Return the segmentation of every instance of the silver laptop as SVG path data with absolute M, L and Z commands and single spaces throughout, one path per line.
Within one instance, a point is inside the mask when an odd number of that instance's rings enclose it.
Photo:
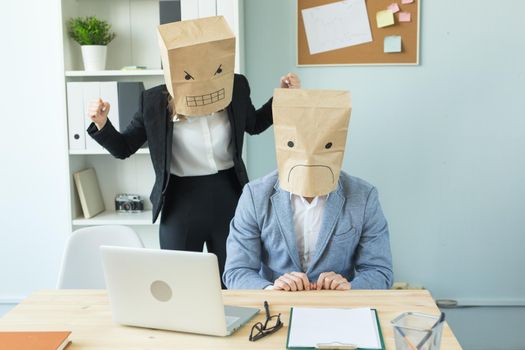
M 260 309 L 223 305 L 219 272 L 217 258 L 214 254 L 193 252 L 102 246 L 101 251 L 106 282 L 114 321 L 119 324 L 142 327 L 221 336 L 230 335 L 258 313 Z

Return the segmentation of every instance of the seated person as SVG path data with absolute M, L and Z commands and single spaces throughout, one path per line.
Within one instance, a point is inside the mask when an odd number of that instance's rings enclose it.
M 271 289 L 291 291 L 310 290 L 386 289 L 391 287 L 393 278 L 388 226 L 379 202 L 377 190 L 369 183 L 340 171 L 344 152 L 351 109 L 350 96 L 347 91 L 283 89 L 276 89 L 273 101 L 273 113 L 278 170 L 245 186 L 232 221 L 227 242 L 227 256 L 223 280 L 228 289 Z

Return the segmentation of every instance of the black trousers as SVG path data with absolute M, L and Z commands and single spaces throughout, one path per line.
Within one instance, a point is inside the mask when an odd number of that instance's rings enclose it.
M 221 281 L 226 257 L 226 240 L 228 236 L 230 222 L 233 217 L 242 189 L 233 168 L 211 175 L 201 176 L 181 177 L 171 174 L 161 215 L 159 235 L 161 249 L 193 251 L 202 251 L 204 243 L 206 243 L 208 251 L 215 254 L 218 259 Z

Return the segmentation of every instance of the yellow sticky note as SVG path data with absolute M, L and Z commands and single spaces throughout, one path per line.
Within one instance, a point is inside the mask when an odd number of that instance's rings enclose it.
M 381 28 L 395 24 L 394 23 L 394 14 L 389 10 L 384 10 L 376 13 L 376 17 L 377 25 L 378 28 Z

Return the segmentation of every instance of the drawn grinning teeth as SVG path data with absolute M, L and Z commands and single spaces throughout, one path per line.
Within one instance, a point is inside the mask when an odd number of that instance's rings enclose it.
M 197 96 L 187 96 L 186 98 L 187 106 L 190 107 L 195 107 L 202 106 L 214 103 L 224 99 L 225 97 L 225 90 L 224 88 L 209 94 Z

